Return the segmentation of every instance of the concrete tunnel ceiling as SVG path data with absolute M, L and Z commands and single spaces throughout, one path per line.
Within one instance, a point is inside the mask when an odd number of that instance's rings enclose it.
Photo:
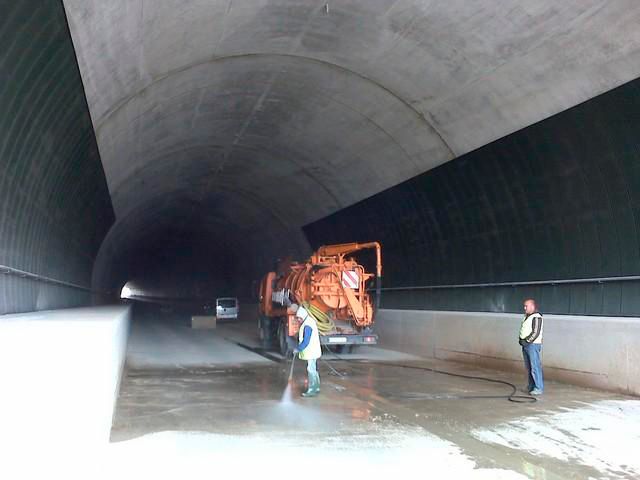
M 245 262 L 241 269 L 262 268 L 280 254 L 303 254 L 309 248 L 301 227 L 445 162 L 640 76 L 640 13 L 632 0 L 611 2 L 605 0 L 476 2 L 456 1 L 250 1 L 133 1 L 63 0 L 117 221 L 103 243 L 94 274 L 94 283 L 103 288 L 125 280 L 129 253 L 172 227 L 208 236 L 214 248 L 231 249 Z

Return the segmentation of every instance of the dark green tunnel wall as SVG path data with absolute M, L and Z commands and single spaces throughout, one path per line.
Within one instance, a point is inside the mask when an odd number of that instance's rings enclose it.
M 305 227 L 305 233 L 314 247 L 324 243 L 377 240 L 383 243 L 385 287 L 405 287 L 591 278 L 640 275 L 640 80 L 636 80 L 546 120 L 515 133 Z M 520 312 L 522 298 L 534 296 L 544 312 L 602 315 L 640 315 L 640 281 L 594 282 L 568 284 L 459 288 L 410 288 L 386 291 L 381 300 L 385 308 Z
M 87 107 L 81 80 L 61 0 L 30 0 L 10 1 L 0 0 L 0 146 L 0 264 L 43 277 L 84 286 L 90 286 L 93 261 L 103 237 L 113 221 L 113 213 Z M 89 292 L 82 289 L 39 280 L 32 276 L 16 275 L 0 268 L 0 313 L 27 311 L 82 305 L 91 301 Z

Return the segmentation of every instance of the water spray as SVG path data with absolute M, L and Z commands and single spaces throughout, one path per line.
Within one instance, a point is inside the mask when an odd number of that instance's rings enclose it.
M 290 383 L 292 382 L 294 367 L 296 355 L 295 352 L 292 354 L 292 358 L 290 370 L 288 379 L 288 383 Z
M 281 403 L 284 404 L 291 403 L 292 399 L 292 392 L 293 374 L 296 355 L 295 351 L 292 356 L 291 365 L 287 383 L 281 399 Z

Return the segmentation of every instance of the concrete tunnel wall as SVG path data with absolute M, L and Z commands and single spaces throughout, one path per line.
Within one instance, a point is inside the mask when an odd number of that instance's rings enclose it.
M 290 253 L 299 258 L 310 251 L 300 227 L 639 76 L 640 32 L 636 29 L 640 14 L 630 1 L 511 2 L 507 8 L 499 2 L 482 2 L 405 0 L 393 3 L 350 0 L 325 6 L 312 0 L 267 0 L 241 3 L 222 0 L 195 2 L 124 0 L 63 0 L 117 220 L 103 245 L 93 274 L 95 287 L 118 289 L 131 273 L 129 267 L 148 242 L 178 230 L 182 237 L 206 237 L 213 248 L 234 259 L 235 272 L 222 272 L 244 291 L 277 259 Z M 204 262 L 216 276 L 219 267 L 213 258 Z
M 21 271 L 0 269 L 0 314 L 68 307 L 90 303 L 91 274 L 95 257 L 102 240 L 114 219 L 111 204 L 76 61 L 62 6 L 58 1 L 0 2 L 0 146 L 0 265 Z M 65 283 L 37 280 L 36 275 Z
M 44 312 L 33 312 L 5 315 L 0 322 L 0 375 L 3 380 L 0 415 L 2 430 L 0 442 L 6 457 L 11 457 L 12 448 L 20 446 L 31 452 L 35 448 L 47 453 L 54 443 L 76 453 L 81 449 L 108 441 L 125 362 L 129 334 L 130 306 L 124 305 L 60 309 Z
M 626 281 L 510 286 L 507 282 L 523 282 L 637 276 L 640 270 L 640 80 L 636 80 L 465 155 L 305 227 L 311 245 L 336 242 L 378 240 L 383 244 L 384 279 L 383 308 L 504 312 L 521 312 L 523 298 L 535 297 L 544 313 L 625 316 L 640 316 L 640 281 Z M 479 284 L 505 282 L 501 287 L 432 288 L 428 286 Z
M 460 362 L 502 370 L 524 372 L 521 348 L 516 340 L 522 314 L 500 313 L 394 309 L 384 309 L 378 313 L 376 328 L 383 347 L 415 354 L 425 357 Z M 543 364 L 545 378 L 595 388 L 635 395 L 640 395 L 640 322 L 637 318 L 619 317 L 564 315 L 545 315 L 544 331 Z
M 595 277 L 633 277 L 640 274 L 640 80 L 635 80 L 585 103 L 497 141 L 305 227 L 305 231 L 313 247 L 325 243 L 376 239 L 382 241 L 384 270 L 382 309 L 377 313 L 376 328 L 382 346 L 424 356 L 522 372 L 522 360 L 517 338 L 523 298 L 534 297 L 545 316 L 544 345 L 545 377 L 639 396 L 638 346 L 640 341 L 640 283 L 636 280 L 604 282 L 592 281 L 537 285 L 507 285 L 511 282 L 588 279 Z M 497 283 L 507 283 L 497 287 L 429 288 L 434 286 Z

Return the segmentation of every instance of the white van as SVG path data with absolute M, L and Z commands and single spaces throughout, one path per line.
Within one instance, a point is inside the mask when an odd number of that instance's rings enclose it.
M 238 317 L 239 308 L 238 299 L 235 297 L 225 297 L 221 298 L 217 298 L 216 303 L 216 315 L 217 319 L 237 319 Z

